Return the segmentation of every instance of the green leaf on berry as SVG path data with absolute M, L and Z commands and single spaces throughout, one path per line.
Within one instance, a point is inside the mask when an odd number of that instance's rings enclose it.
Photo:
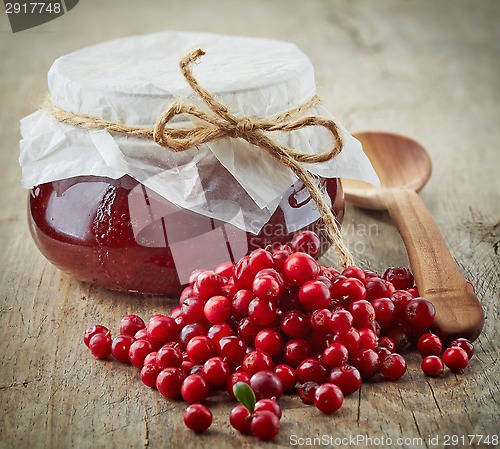
M 244 382 L 237 382 L 233 387 L 233 392 L 236 399 L 250 412 L 248 413 L 253 413 L 255 407 L 256 399 L 254 392 L 248 384 Z

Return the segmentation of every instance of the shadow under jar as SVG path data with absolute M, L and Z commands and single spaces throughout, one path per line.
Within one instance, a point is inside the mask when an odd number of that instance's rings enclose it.
M 31 188 L 28 203 L 28 222 L 33 239 L 44 256 L 58 268 L 79 280 L 99 285 L 110 289 L 148 294 L 178 295 L 193 270 L 199 268 L 213 269 L 217 263 L 237 260 L 257 247 L 289 242 L 295 233 L 286 228 L 286 214 L 310 214 L 316 207 L 304 186 L 298 182 L 286 192 L 280 204 L 258 235 L 247 233 L 231 225 L 176 206 L 126 174 L 117 180 L 105 177 L 81 176 L 42 184 Z M 336 218 L 341 223 L 344 213 L 344 197 L 340 180 L 319 178 L 319 185 L 329 198 Z M 302 229 L 308 229 L 319 233 L 323 254 L 330 245 L 322 228 L 322 220 L 318 219 Z

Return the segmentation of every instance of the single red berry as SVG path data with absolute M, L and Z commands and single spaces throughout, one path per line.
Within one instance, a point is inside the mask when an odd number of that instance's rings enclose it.
M 407 289 L 412 287 L 414 283 L 414 278 L 412 274 L 409 269 L 402 267 L 391 267 L 386 270 L 382 278 L 392 283 L 396 289 L 403 290 Z
M 151 343 L 147 340 L 137 340 L 131 344 L 129 351 L 129 358 L 132 365 L 140 370 L 143 367 L 144 361 L 146 357 L 149 353 L 153 352 L 153 347 Z
M 202 370 L 202 374 L 205 379 L 210 385 L 219 386 L 225 385 L 230 374 L 231 374 L 231 370 L 227 362 L 220 357 L 212 357 L 205 362 Z
M 379 357 L 376 352 L 370 349 L 360 349 L 350 356 L 349 360 L 349 364 L 357 368 L 361 375 L 363 379 L 368 379 L 374 376 L 379 370 L 380 361 Z
M 371 303 L 365 300 L 359 300 L 349 303 L 348 310 L 351 314 L 353 318 L 353 326 L 359 329 L 368 327 L 375 319 L 375 311 Z
M 204 311 L 206 300 L 194 296 L 184 299 L 181 305 L 182 315 L 185 323 L 204 323 L 202 324 L 208 323 Z
M 333 335 L 333 342 L 337 342 L 343 344 L 348 350 L 350 355 L 359 349 L 360 343 L 360 336 L 358 331 L 354 327 L 350 327 L 349 331 L 338 334 Z
M 244 357 L 242 364 L 243 368 L 248 374 L 252 375 L 260 371 L 268 371 L 272 369 L 273 365 L 272 358 L 268 354 L 263 351 L 257 349 L 250 352 Z
M 390 296 L 390 289 L 386 283 L 386 281 L 380 278 L 376 277 L 370 277 L 365 280 L 366 295 L 366 299 L 369 301 L 380 298 Z
M 227 279 L 229 279 L 233 274 L 235 264 L 232 262 L 229 261 L 218 264 L 214 269 L 215 273 Z
M 165 345 L 157 351 L 156 360 L 157 364 L 162 368 L 173 367 L 180 367 L 183 361 L 183 357 L 180 350 L 170 345 Z
M 389 351 L 387 348 L 379 346 L 377 346 L 377 347 L 373 349 L 377 354 L 379 357 L 380 362 L 382 362 L 384 358 L 388 355 L 392 354 L 394 352 Z
M 237 336 L 228 336 L 220 339 L 217 345 L 218 354 L 228 363 L 230 367 L 235 368 L 241 364 L 246 354 L 247 345 L 243 341 L 242 339 Z
M 234 336 L 234 332 L 232 326 L 227 323 L 222 323 L 218 324 L 215 324 L 210 327 L 207 332 L 207 336 L 217 345 L 221 338 L 228 336 Z
M 260 271 L 267 268 L 273 268 L 274 264 L 272 255 L 269 251 L 259 248 L 252 251 L 249 255 L 249 264 L 250 268 L 255 275 Z
M 177 338 L 179 334 L 179 330 L 175 321 L 172 317 L 168 316 L 160 315 L 156 315 L 149 320 L 147 328 L 148 335 L 151 340 L 156 342 L 163 343 L 173 340 Z
M 330 414 L 334 412 L 340 408 L 343 404 L 344 396 L 341 389 L 336 385 L 332 383 L 326 383 L 319 386 L 316 390 L 314 396 L 314 405 L 322 412 L 326 414 Z
M 156 389 L 156 384 L 157 378 L 160 372 L 161 372 L 161 368 L 155 363 L 145 364 L 142 368 L 140 374 L 141 379 L 144 384 L 149 387 Z
M 100 325 L 96 325 L 87 329 L 84 333 L 84 344 L 88 347 L 89 347 L 89 343 L 91 338 L 95 335 L 99 333 L 106 334 L 110 335 L 110 332 L 108 328 L 104 326 Z
M 283 384 L 283 388 L 284 392 L 289 392 L 293 389 L 296 383 L 296 377 L 295 370 L 291 366 L 284 364 L 279 364 L 274 367 L 273 370 L 278 376 Z
M 250 266 L 249 260 L 249 256 L 245 256 L 237 262 L 234 268 L 234 280 L 239 289 L 246 289 L 251 290 L 255 274 Z
M 310 322 L 304 313 L 298 310 L 291 310 L 284 313 L 281 318 L 280 326 L 283 333 L 290 338 L 304 338 L 309 334 L 311 326 L 310 327 Z
M 111 352 L 114 358 L 118 361 L 122 363 L 130 363 L 129 353 L 130 347 L 133 343 L 135 341 L 133 336 L 129 335 L 119 335 L 114 338 L 112 343 Z
M 193 291 L 197 293 L 198 297 L 206 301 L 209 298 L 220 294 L 221 289 L 223 282 L 221 276 L 213 271 L 207 270 L 199 274 L 193 287 Z
M 330 318 L 329 323 L 330 329 L 335 333 L 341 333 L 348 332 L 351 328 L 353 324 L 353 318 L 350 312 L 346 310 L 340 309 L 342 310 L 337 310 L 333 312 Z
M 329 373 L 329 368 L 325 361 L 316 357 L 311 357 L 302 361 L 296 369 L 295 371 L 299 382 L 304 383 L 309 381 L 313 381 L 319 384 L 324 383 Z
M 254 412 L 255 413 L 265 410 L 273 412 L 278 418 L 279 419 L 281 419 L 282 415 L 282 410 L 280 406 L 277 402 L 276 399 L 268 398 L 265 398 L 258 400 L 255 405 Z
M 277 313 L 276 306 L 274 302 L 264 298 L 256 297 L 249 303 L 248 310 L 248 316 L 252 321 L 255 324 L 259 326 L 266 326 L 270 324 L 276 319 Z
M 291 249 L 295 252 L 300 252 L 305 253 L 316 259 L 320 253 L 321 247 L 321 242 L 317 234 L 311 231 L 306 230 L 296 233 L 290 243 Z
M 360 340 L 359 345 L 359 349 L 375 349 L 378 344 L 378 338 L 376 334 L 373 330 L 366 328 L 362 328 L 358 330 Z
M 206 406 L 202 404 L 192 404 L 185 410 L 183 418 L 186 426 L 190 429 L 197 433 L 206 431 L 210 427 L 212 423 L 213 418 L 210 409 Z
M 450 347 L 459 347 L 463 349 L 467 353 L 469 360 L 471 359 L 474 353 L 474 347 L 471 341 L 465 338 L 458 338 L 450 343 Z
M 235 398 L 233 389 L 235 384 L 239 382 L 243 382 L 249 384 L 250 380 L 250 375 L 247 373 L 243 371 L 239 371 L 231 374 L 227 380 L 226 385 L 226 390 L 231 397 Z
M 306 404 L 313 404 L 314 402 L 314 395 L 316 390 L 319 386 L 316 382 L 310 381 L 308 381 L 301 385 L 298 389 L 298 394 L 301 400 Z
M 364 284 L 359 279 L 355 278 L 347 278 L 338 283 L 334 283 L 332 289 L 333 289 L 332 294 L 333 298 L 343 299 L 349 304 L 355 301 L 364 300 L 366 297 L 366 288 Z
M 322 309 L 328 307 L 330 303 L 331 297 L 330 292 L 328 288 L 323 282 L 317 280 L 313 280 L 305 283 L 300 287 L 299 294 L 299 300 L 302 305 L 307 311 L 311 312 L 317 309 Z
M 208 360 L 208 359 L 217 355 L 217 350 L 215 345 L 209 337 L 205 336 L 194 336 L 188 343 L 186 347 L 186 352 L 190 360 L 195 364 L 202 364 Z
M 157 353 L 158 352 L 154 351 L 150 353 L 145 357 L 143 365 L 152 364 L 158 364 L 156 359 Z M 128 357 L 128 354 L 127 355 Z
M 322 334 L 326 334 L 331 333 L 331 329 L 329 324 L 332 313 L 329 309 L 325 308 L 319 309 L 313 311 L 310 316 L 310 321 L 311 327 L 314 332 Z
M 164 368 L 158 375 L 156 385 L 159 392 L 164 396 L 168 398 L 173 399 L 177 398 L 181 396 L 181 390 L 182 384 L 186 376 L 184 372 L 179 368 Z
M 313 350 L 311 344 L 306 340 L 297 338 L 290 340 L 286 343 L 283 351 L 285 360 L 287 364 L 293 368 L 297 368 L 302 361 L 307 358 L 313 356 Z
M 453 372 L 462 372 L 467 367 L 469 360 L 468 356 L 466 351 L 460 347 L 456 346 L 445 349 L 443 356 L 443 361 L 446 366 Z
M 323 352 L 322 358 L 331 368 L 344 365 L 348 362 L 349 353 L 346 347 L 340 343 L 334 342 L 327 347 Z
M 387 298 L 378 298 L 371 301 L 371 304 L 375 312 L 375 318 L 382 328 L 386 328 L 391 326 L 395 323 L 396 319 L 396 307 L 394 303 L 391 299 Z
M 205 316 L 210 323 L 215 324 L 226 323 L 232 313 L 232 308 L 231 301 L 227 298 L 223 296 L 214 296 L 208 299 L 204 306 L 204 312 Z
M 267 370 L 263 370 L 253 374 L 250 379 L 250 386 L 254 392 L 257 399 L 268 398 L 273 398 L 278 399 L 282 396 L 283 392 L 283 385 L 280 378 L 275 372 Z
M 262 440 L 270 440 L 274 438 L 279 432 L 280 426 L 280 422 L 277 416 L 272 412 L 264 410 L 256 414 L 251 421 L 251 430 L 253 434 L 257 437 Z
M 250 413 L 246 407 L 240 404 L 231 409 L 229 418 L 231 426 L 239 432 L 248 435 L 252 433 L 251 426 L 252 417 Z
M 236 292 L 232 300 L 232 305 L 234 313 L 240 316 L 248 316 L 248 307 L 250 303 L 255 297 L 254 293 L 250 290 L 242 289 Z
M 441 358 L 435 355 L 431 355 L 426 357 L 422 360 L 421 367 L 422 370 L 426 375 L 434 377 L 438 376 L 442 374 L 444 370 L 444 364 Z
M 127 315 L 122 318 L 119 325 L 119 333 L 121 334 L 134 336 L 138 330 L 145 328 L 145 324 L 143 320 L 139 316 L 135 315 Z
M 417 349 L 421 356 L 425 357 L 429 355 L 439 355 L 442 350 L 442 342 L 440 338 L 436 335 L 431 333 L 426 333 L 418 339 L 417 345 Z
M 256 276 L 253 282 L 252 287 L 252 292 L 258 297 L 268 300 L 274 301 L 279 300 L 285 291 L 285 286 L 284 281 L 278 278 L 282 277 L 276 271 L 275 275 L 267 274 L 260 274 L 264 272 L 259 272 Z
M 111 355 L 112 349 L 112 340 L 110 334 L 100 333 L 95 333 L 91 338 L 89 342 L 89 348 L 92 354 L 98 359 L 104 359 Z
M 296 252 L 287 257 L 283 267 L 283 273 L 287 280 L 294 285 L 301 286 L 307 282 L 315 279 L 319 276 L 320 270 L 319 264 L 309 255 L 305 253 Z
M 209 386 L 207 382 L 203 376 L 199 374 L 189 374 L 183 381 L 181 387 L 181 395 L 184 401 L 190 404 L 202 402 L 205 400 L 209 393 Z
M 360 268 L 356 266 L 350 266 L 346 268 L 342 271 L 342 275 L 346 277 L 347 278 L 354 278 L 358 279 L 363 282 L 365 281 L 366 277 L 365 272 Z
M 281 334 L 277 330 L 267 328 L 260 331 L 256 336 L 254 345 L 256 349 L 259 349 L 265 352 L 273 358 L 274 358 L 281 354 L 284 346 L 284 340 Z
M 406 361 L 402 355 L 396 353 L 392 353 L 385 356 L 381 361 L 379 367 L 380 372 L 386 379 L 394 381 L 400 378 L 405 374 L 407 369 L 407 365 Z
M 207 336 L 208 331 L 208 327 L 204 324 L 200 323 L 188 323 L 181 329 L 178 340 L 181 345 L 185 348 L 191 339 L 197 336 Z
M 387 336 L 383 336 L 379 338 L 378 342 L 378 346 L 381 347 L 386 348 L 389 352 L 393 353 L 396 352 L 396 344 L 393 339 Z
M 328 378 L 328 382 L 332 383 L 338 386 L 342 391 L 345 396 L 349 395 L 359 390 L 361 386 L 362 382 L 362 378 L 360 373 L 358 369 L 350 365 L 345 365 L 333 368 Z
M 251 346 L 254 344 L 255 338 L 259 331 L 263 329 L 263 326 L 260 326 L 254 323 L 249 317 L 244 317 L 246 318 L 241 319 L 238 325 L 237 330 L 237 334 L 242 340 L 245 344 Z
M 416 329 L 427 329 L 431 327 L 434 322 L 435 313 L 435 309 L 433 305 L 426 299 L 421 297 L 417 297 L 409 301 L 406 306 L 405 313 L 405 322 L 412 327 Z

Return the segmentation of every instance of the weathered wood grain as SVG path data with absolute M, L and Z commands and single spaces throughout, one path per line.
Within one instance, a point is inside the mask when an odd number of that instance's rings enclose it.
M 230 404 L 217 397 L 212 400 L 215 424 L 206 435 L 194 436 L 182 424 L 183 403 L 168 401 L 141 384 L 136 370 L 109 361 L 95 362 L 81 342 L 82 331 L 96 321 L 116 327 L 117 319 L 128 312 L 148 316 L 175 306 L 176 299 L 121 294 L 76 282 L 47 263 L 32 243 L 25 221 L 26 192 L 20 187 L 18 162 L 18 119 L 32 111 L 46 89 L 46 72 L 56 57 L 83 46 L 124 35 L 171 29 L 197 30 L 285 39 L 296 43 L 314 60 L 319 90 L 325 104 L 353 131 L 377 129 L 407 134 L 425 145 L 433 161 L 433 176 L 420 194 L 435 218 L 462 273 L 474 283 L 485 310 L 486 326 L 476 345 L 477 353 L 464 376 L 447 374 L 444 379 L 428 379 L 419 371 L 419 358 L 412 353 L 408 375 L 398 382 L 365 384 L 334 416 L 323 416 L 294 397 L 285 398 L 281 432 L 274 444 L 286 448 L 301 438 L 365 436 L 373 438 L 393 438 L 393 443 L 378 447 L 432 448 L 444 446 L 444 435 L 499 434 L 498 379 L 500 236 L 499 179 L 498 175 L 500 36 L 497 19 L 500 15 L 500 3 L 494 0 L 350 1 L 215 1 L 151 0 L 147 2 L 85 0 L 62 18 L 25 32 L 12 34 L 5 14 L 0 19 L 0 193 L 0 405 L 0 448 L 75 448 L 254 447 L 258 441 L 236 434 L 228 425 Z M 387 213 L 364 211 L 347 206 L 344 233 L 362 266 L 381 271 L 390 265 L 408 265 L 402 242 Z M 430 444 L 428 437 L 439 436 L 439 445 Z M 399 437 L 419 440 L 395 443 Z

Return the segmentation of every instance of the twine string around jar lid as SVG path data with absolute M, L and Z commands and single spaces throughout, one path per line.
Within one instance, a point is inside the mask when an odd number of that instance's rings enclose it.
M 315 95 L 307 102 L 284 113 L 263 119 L 248 117 L 239 118 L 230 113 L 227 107 L 215 99 L 214 95 L 199 85 L 192 73 L 190 65 L 206 53 L 199 48 L 181 59 L 179 65 L 183 75 L 191 88 L 209 108 L 214 114 L 208 113 L 196 106 L 176 101 L 169 106 L 160 116 L 153 128 L 134 127 L 82 114 L 75 114 L 64 110 L 52 103 L 48 96 L 43 106 L 54 118 L 63 123 L 89 130 L 97 129 L 138 138 L 152 139 L 160 146 L 174 152 L 182 152 L 209 142 L 225 138 L 240 138 L 262 149 L 279 162 L 289 168 L 304 184 L 317 207 L 325 226 L 325 231 L 330 242 L 335 246 L 338 253 L 339 264 L 344 267 L 355 263 L 341 236 L 339 225 L 331 209 L 326 202 L 320 189 L 311 175 L 300 163 L 322 163 L 335 157 L 342 151 L 343 143 L 337 124 L 332 120 L 313 115 L 301 116 L 318 102 L 319 98 Z M 311 126 L 319 126 L 327 129 L 333 135 L 334 143 L 330 149 L 318 154 L 309 154 L 301 153 L 280 144 L 266 135 L 265 132 L 282 131 L 288 132 Z M 170 128 L 166 125 L 175 117 L 182 114 L 191 115 L 203 121 L 203 125 L 187 129 Z

